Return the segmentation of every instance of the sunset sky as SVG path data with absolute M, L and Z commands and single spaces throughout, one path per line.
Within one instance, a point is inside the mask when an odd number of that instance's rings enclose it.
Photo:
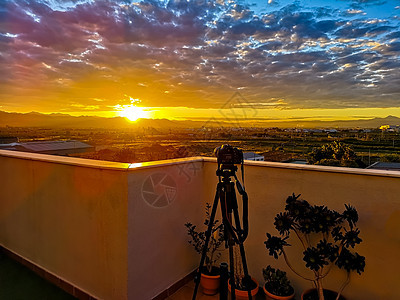
M 400 116 L 400 0 L 322 0 L 292 1 L 280 0 L 244 1 L 228 0 L 122 1 L 0 0 L 0 110 L 11 112 L 67 113 L 72 115 L 127 116 L 133 120 L 140 117 L 201 120 L 210 118 L 221 119 L 234 115 L 240 118 L 259 120 L 282 119 L 334 119 Z

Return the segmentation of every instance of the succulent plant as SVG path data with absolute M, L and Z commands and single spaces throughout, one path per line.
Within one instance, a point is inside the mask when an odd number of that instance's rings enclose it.
M 270 255 L 277 259 L 282 254 L 289 267 L 298 275 L 306 280 L 313 281 L 317 288 L 320 300 L 324 299 L 323 292 L 322 279 L 327 276 L 333 264 L 346 271 L 348 276 L 346 281 L 339 290 L 338 298 L 346 285 L 351 271 L 356 271 L 359 275 L 364 271 L 365 265 L 365 258 L 357 253 L 349 251 L 363 240 L 359 237 L 360 231 L 356 226 L 358 219 L 358 214 L 356 209 L 350 205 L 345 204 L 345 210 L 341 213 L 329 209 L 325 206 L 310 205 L 307 201 L 299 199 L 300 195 L 293 194 L 287 198 L 286 202 L 285 211 L 276 215 L 274 224 L 280 236 L 273 236 L 267 232 L 267 239 L 264 243 Z M 313 271 L 315 276 L 311 278 L 302 275 L 294 269 L 289 262 L 285 250 L 285 246 L 291 246 L 285 241 L 290 237 L 290 233 L 294 233 L 300 241 L 303 247 L 303 260 L 305 261 L 306 267 Z
M 275 269 L 270 266 L 267 266 L 267 267 L 263 269 L 263 275 L 265 282 L 265 287 L 268 291 L 269 292 L 277 296 L 289 296 L 293 294 L 294 293 L 294 289 L 291 284 L 287 277 L 286 272 L 282 271 L 278 269 Z

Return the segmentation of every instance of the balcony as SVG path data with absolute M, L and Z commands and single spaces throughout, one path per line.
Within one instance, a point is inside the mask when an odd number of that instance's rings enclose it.
M 161 299 L 176 291 L 179 286 L 188 282 L 188 277 L 197 266 L 199 258 L 187 242 L 188 238 L 184 224 L 188 221 L 201 226 L 203 220 L 205 203 L 213 201 L 217 180 L 215 159 L 202 157 L 134 164 L 127 164 L 0 150 L 0 245 L 18 258 L 55 281 L 64 285 L 66 290 L 75 290 L 80 299 Z M 342 210 L 345 202 L 356 206 L 360 216 L 359 225 L 363 241 L 356 250 L 366 257 L 366 269 L 361 276 L 354 274 L 344 294 L 349 299 L 398 299 L 400 295 L 400 279 L 398 275 L 400 267 L 400 172 L 341 168 L 262 162 L 245 162 L 245 182 L 250 204 L 249 210 L 250 232 L 245 244 L 250 273 L 262 284 L 262 268 L 269 264 L 287 271 L 298 295 L 310 286 L 288 270 L 284 262 L 270 257 L 263 244 L 266 232 L 274 232 L 273 217 L 282 209 L 286 197 L 293 192 L 300 194 L 311 203 L 325 204 L 334 209 Z M 325 287 L 335 289 L 345 276 L 339 271 L 334 271 L 325 283 Z M 289 255 L 294 266 L 299 269 L 304 268 L 301 257 L 296 256 L 297 243 L 293 242 Z

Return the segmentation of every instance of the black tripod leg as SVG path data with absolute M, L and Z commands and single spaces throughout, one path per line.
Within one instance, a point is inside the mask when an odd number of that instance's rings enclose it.
M 219 300 L 228 300 L 228 289 L 229 271 L 228 267 L 229 268 L 227 263 L 224 262 L 220 264 L 220 295 Z
M 195 286 L 193 294 L 192 300 L 195 300 L 197 295 L 198 288 L 200 283 L 201 276 L 201 272 L 207 252 L 209 242 L 211 235 L 217 208 L 219 200 L 220 188 L 220 184 L 218 184 L 211 213 L 208 228 L 205 234 L 206 238 L 200 262 L 199 267 L 195 276 Z

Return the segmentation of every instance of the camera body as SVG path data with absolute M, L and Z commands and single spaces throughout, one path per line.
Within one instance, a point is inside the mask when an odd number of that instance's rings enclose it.
M 241 164 L 243 161 L 243 154 L 242 150 L 239 149 L 228 144 L 224 145 L 220 147 L 215 148 L 214 153 L 217 158 L 217 160 L 218 164 L 227 165 Z

